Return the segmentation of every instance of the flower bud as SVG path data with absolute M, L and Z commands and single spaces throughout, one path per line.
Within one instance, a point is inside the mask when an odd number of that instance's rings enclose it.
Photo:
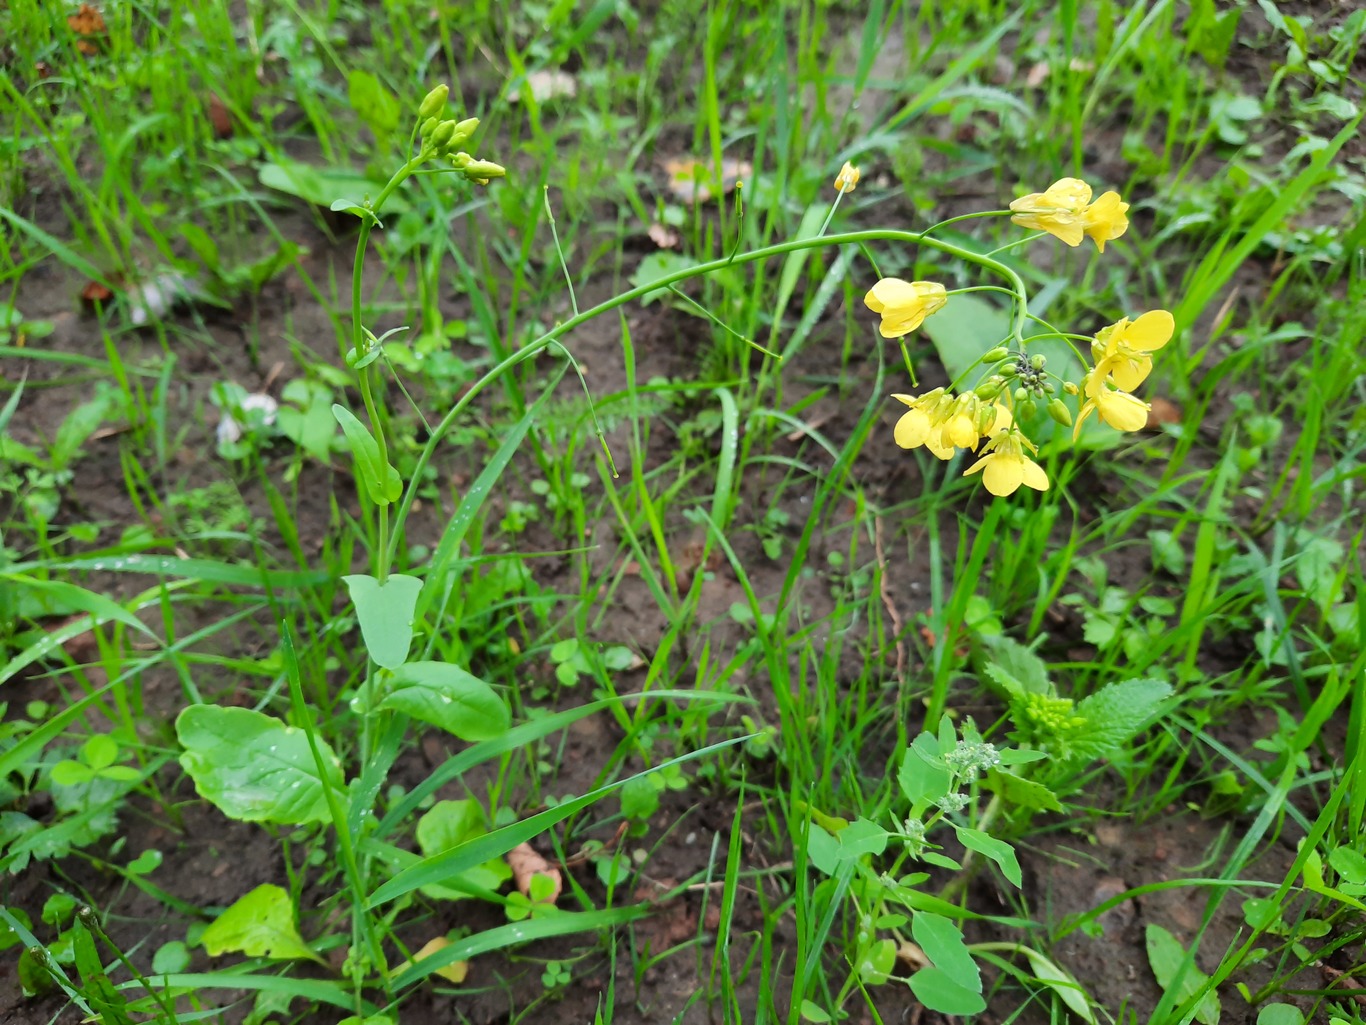
M 1072 426 L 1073 420 L 1070 410 L 1060 398 L 1054 398 L 1048 403 L 1047 412 L 1050 418 L 1062 426 L 1067 427 Z
M 975 424 L 977 432 L 985 437 L 997 419 L 997 406 L 989 404 L 982 404 L 976 411 Z
M 453 138 L 457 127 L 455 120 L 445 120 L 440 122 L 430 135 L 429 141 L 434 150 L 444 151 Z
M 853 192 L 860 179 L 860 169 L 849 162 L 845 162 L 835 179 L 834 186 L 839 193 Z
M 475 159 L 470 159 L 460 170 L 467 178 L 479 182 L 485 182 L 489 179 L 502 177 L 506 176 L 506 170 L 503 166 L 491 161 Z
M 999 374 L 1005 378 L 1010 379 L 1017 377 L 1019 373 L 1019 368 L 1015 361 L 1010 361 L 999 368 Z
M 1046 364 L 1046 357 L 1041 354 L 1037 354 L 1030 358 L 1030 366 L 1037 371 L 1042 371 Z
M 974 390 L 974 394 L 983 401 L 989 402 L 997 396 L 1002 390 L 1002 382 L 992 378 L 977 386 Z
M 452 149 L 461 146 L 472 137 L 479 124 L 479 119 L 473 117 L 462 120 L 456 124 L 452 138 L 447 145 Z
M 423 99 L 418 110 L 418 118 L 424 122 L 429 119 L 438 117 L 445 109 L 449 92 L 449 85 L 441 84 L 432 89 Z
M 990 350 L 982 356 L 981 362 L 986 363 L 996 363 L 1006 358 L 1009 354 L 1009 350 L 1005 347 L 997 347 Z
M 1080 393 L 1080 388 L 1076 383 L 1069 381 L 1063 383 L 1063 390 L 1067 395 L 1075 396 Z
M 1027 398 L 1021 402 L 1018 408 L 1018 414 L 1020 419 L 1028 420 L 1035 416 L 1037 409 L 1035 402 L 1031 398 Z
M 1023 402 L 1028 399 L 1029 393 L 1027 389 L 1023 387 L 1015 389 L 1014 397 L 1017 402 Z
M 429 117 L 424 119 L 420 127 L 419 134 L 424 139 L 428 138 L 435 130 L 438 126 L 439 122 L 435 117 Z

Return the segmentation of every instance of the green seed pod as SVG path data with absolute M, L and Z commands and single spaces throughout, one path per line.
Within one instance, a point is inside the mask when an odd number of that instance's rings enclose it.
M 1065 427 L 1070 427 L 1074 422 L 1070 411 L 1066 404 L 1059 398 L 1054 398 L 1048 403 L 1047 412 L 1051 419 Z
M 418 110 L 418 118 L 424 122 L 428 119 L 437 118 L 445 109 L 449 92 L 449 86 L 444 83 L 433 88 L 423 99 Z
M 997 347 L 990 350 L 982 356 L 981 362 L 986 363 L 996 363 L 1006 358 L 1009 354 L 1009 350 L 1005 347 Z
M 1041 354 L 1037 354 L 1030 358 L 1030 365 L 1034 370 L 1039 371 L 1043 370 L 1046 364 L 1046 357 Z

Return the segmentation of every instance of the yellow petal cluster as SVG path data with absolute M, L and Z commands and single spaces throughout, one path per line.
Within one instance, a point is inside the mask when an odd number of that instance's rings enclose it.
M 864 300 L 869 309 L 881 315 L 880 332 L 883 337 L 892 338 L 901 337 L 920 327 L 926 318 L 944 307 L 947 301 L 947 291 L 942 284 L 924 281 L 909 282 L 896 278 L 882 278 L 867 293 Z
M 1015 428 L 996 432 L 986 443 L 981 458 L 965 471 L 964 476 L 981 471 L 984 485 L 991 494 L 1001 497 L 1012 495 L 1021 485 L 1040 491 L 1047 490 L 1050 482 L 1046 473 L 1025 451 L 1036 452 L 1035 446 Z
M 1127 317 L 1101 330 L 1092 342 L 1092 355 L 1096 362 L 1096 373 L 1102 377 L 1109 376 L 1116 386 L 1124 391 L 1132 391 L 1142 383 L 1151 371 L 1152 361 L 1151 353 L 1165 346 L 1173 336 L 1175 325 L 1173 315 L 1165 310 L 1153 310 L 1131 321 Z
M 899 419 L 893 432 L 897 446 L 906 449 L 925 447 L 938 458 L 945 460 L 952 458 L 958 448 L 973 448 L 982 439 L 1008 427 L 1012 422 L 1011 413 L 1002 405 L 985 403 L 972 392 L 956 396 L 941 387 L 918 397 L 900 394 L 892 396 L 910 408 Z
M 1105 243 L 1123 235 L 1128 226 L 1127 212 L 1129 204 L 1122 202 L 1117 192 L 1106 192 L 1092 204 L 1092 188 L 1081 179 L 1063 178 L 1051 185 L 1045 192 L 1029 194 L 1010 203 L 1013 223 L 1026 228 L 1048 232 L 1070 246 L 1076 247 L 1088 236 L 1095 242 L 1099 251 L 1104 252 Z

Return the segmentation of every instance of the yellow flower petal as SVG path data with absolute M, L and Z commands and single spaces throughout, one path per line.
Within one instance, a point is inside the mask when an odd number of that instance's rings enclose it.
M 1024 461 L 1022 483 L 1032 489 L 1045 492 L 1049 487 L 1050 482 L 1046 473 L 1040 466 L 1031 459 L 1025 456 Z
M 1131 432 L 1140 430 L 1146 426 L 1150 408 L 1148 404 L 1125 392 L 1104 390 L 1095 395 L 1094 401 L 1101 419 L 1110 426 L 1120 431 Z
M 983 482 L 988 491 L 994 495 L 1004 497 L 1014 493 L 1020 486 L 1024 478 L 1024 464 L 1023 457 L 1016 459 L 1006 458 L 1003 453 L 997 452 L 988 457 L 987 463 L 983 470 Z
M 1043 193 L 1036 193 L 1021 197 L 1010 204 L 1010 209 L 1014 212 L 1013 223 L 1029 229 L 1048 232 L 1072 247 L 1079 245 L 1085 236 L 1084 213 L 1092 193 L 1090 186 L 1076 178 L 1064 178 L 1056 182 Z
M 846 161 L 839 172 L 834 182 L 835 189 L 840 193 L 853 192 L 860 179 L 860 172 L 859 168 Z
M 894 439 L 897 445 L 904 449 L 913 449 L 925 444 L 931 432 L 931 422 L 926 413 L 920 408 L 911 408 L 898 419 L 894 429 Z
M 882 318 L 879 329 L 883 337 L 893 338 L 902 336 L 918 328 L 926 317 L 940 310 L 947 302 L 946 289 L 942 284 L 922 281 L 910 282 L 895 278 L 885 278 L 878 281 L 865 296 L 865 303 L 873 312 L 881 314 Z
M 1126 214 L 1130 204 L 1122 202 L 1117 192 L 1106 192 L 1087 208 L 1083 215 L 1082 222 L 1084 233 L 1096 243 L 1098 251 L 1103 252 L 1106 242 L 1121 237 L 1127 229 L 1129 222 Z
M 1149 352 L 1159 349 L 1166 345 L 1173 336 L 1175 327 L 1173 314 L 1165 310 L 1154 310 L 1143 314 L 1130 323 L 1123 332 L 1121 342 L 1138 351 Z

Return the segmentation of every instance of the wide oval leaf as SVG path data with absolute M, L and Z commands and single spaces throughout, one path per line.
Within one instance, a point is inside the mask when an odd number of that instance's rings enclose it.
M 468 741 L 488 740 L 500 736 L 510 728 L 510 714 L 502 698 L 485 682 L 453 664 L 433 661 L 407 663 L 394 670 L 391 690 L 379 707 L 398 711 L 427 724 L 436 726 Z
M 238 951 L 249 956 L 288 959 L 306 958 L 321 960 L 303 941 L 296 924 L 293 904 L 288 893 L 277 885 L 263 884 L 240 898 L 205 929 L 201 939 L 209 956 Z
M 268 715 L 248 709 L 195 704 L 182 711 L 176 722 L 177 737 L 185 750 L 179 762 L 194 781 L 197 792 L 232 819 L 294 825 L 330 819 L 321 779 L 304 732 Z M 317 740 L 327 772 L 326 785 L 340 790 L 343 786 L 339 760 L 323 740 Z
M 397 574 L 390 575 L 382 584 L 374 577 L 363 573 L 344 576 L 356 612 L 367 653 L 380 666 L 389 669 L 397 669 L 403 665 L 412 642 L 414 611 L 423 584 L 418 578 Z

